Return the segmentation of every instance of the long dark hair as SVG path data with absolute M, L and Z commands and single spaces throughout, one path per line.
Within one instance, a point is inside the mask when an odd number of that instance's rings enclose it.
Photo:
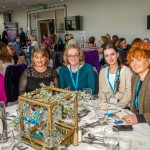
M 116 92 L 118 92 L 119 91 L 119 85 L 120 85 L 120 72 L 121 72 L 121 61 L 120 61 L 120 58 L 118 57 L 117 63 L 118 61 L 119 73 L 118 73 L 118 78 L 117 78 L 117 81 L 116 81 L 117 83 L 116 83 Z M 111 48 L 114 49 L 116 53 L 119 53 L 119 52 L 114 44 L 111 43 L 107 43 L 105 46 L 103 51 L 103 56 L 104 56 L 104 52 L 106 49 L 111 49 Z M 104 58 L 105 59 L 105 58 Z M 106 61 L 106 60 L 105 61 Z

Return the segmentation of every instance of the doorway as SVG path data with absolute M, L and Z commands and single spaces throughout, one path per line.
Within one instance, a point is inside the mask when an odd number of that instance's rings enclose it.
M 49 22 L 46 20 L 40 20 L 39 22 L 38 20 L 39 32 L 39 38 L 38 38 L 40 43 L 44 42 L 43 41 L 43 35 L 46 34 L 49 36 L 49 27 L 48 29 L 49 25 Z

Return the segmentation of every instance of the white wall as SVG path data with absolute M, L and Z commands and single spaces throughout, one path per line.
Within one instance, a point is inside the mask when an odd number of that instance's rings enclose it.
M 18 22 L 18 28 L 22 27 L 25 33 L 27 32 L 27 10 L 23 9 L 22 11 L 17 11 L 12 13 L 12 22 Z
M 149 34 L 150 30 L 147 30 L 147 15 L 150 15 L 150 0 L 76 0 L 76 1 L 65 4 L 67 5 L 67 15 L 69 16 L 73 16 L 78 15 L 83 16 L 83 31 L 74 31 L 70 32 L 70 31 L 67 33 L 72 33 L 74 34 L 76 39 L 80 39 L 80 35 L 83 34 L 88 38 L 91 36 L 95 36 L 96 37 L 96 41 L 98 41 L 101 35 L 106 35 L 104 34 L 109 33 L 111 35 L 115 34 L 119 36 L 120 37 L 125 37 L 129 43 L 135 38 L 138 37 L 142 38 L 142 39 L 146 37 L 150 38 Z M 12 20 L 18 22 L 19 22 L 19 27 L 23 27 L 26 32 L 27 24 L 27 15 L 25 11 L 24 10 L 21 12 L 17 12 L 12 14 Z
M 99 37 L 108 33 L 111 35 L 116 34 L 120 37 L 125 37 L 129 43 L 130 42 L 135 38 L 138 37 L 142 38 L 142 39 L 146 37 L 150 38 L 150 30 L 147 30 L 147 15 L 150 15 L 150 0 L 79 0 L 74 2 L 67 5 L 67 10 L 68 16 L 75 15 L 79 15 L 83 16 L 83 29 L 87 38 L 92 35 L 97 37 L 96 38 L 97 42 L 99 38 Z M 74 31 L 72 33 L 74 34 L 76 38 L 79 38 L 79 35 L 83 33 Z

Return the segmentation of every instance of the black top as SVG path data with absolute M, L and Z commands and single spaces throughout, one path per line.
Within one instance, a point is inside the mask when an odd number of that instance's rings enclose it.
M 20 43 L 22 47 L 25 46 L 26 46 L 26 37 L 24 32 L 20 32 L 19 35 L 20 39 Z
M 2 42 L 4 42 L 7 46 L 8 44 L 8 39 L 7 40 L 6 35 L 8 37 L 7 33 L 8 32 L 4 30 L 2 34 Z
M 19 93 L 20 95 L 24 93 L 25 92 L 29 92 L 35 90 L 36 88 L 40 88 L 40 83 L 44 83 L 47 86 L 49 86 L 51 82 L 54 82 L 54 86 L 57 87 L 59 87 L 58 78 L 57 72 L 52 68 L 48 67 L 47 68 L 44 72 L 37 72 L 34 68 L 34 67 L 29 66 L 31 67 L 29 67 L 25 70 L 21 76 L 19 84 Z

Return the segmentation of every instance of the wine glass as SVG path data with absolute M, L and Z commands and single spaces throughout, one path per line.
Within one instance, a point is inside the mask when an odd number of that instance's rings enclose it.
M 92 89 L 90 88 L 84 88 L 83 91 L 86 95 L 85 96 L 85 101 L 87 101 L 91 99 L 92 95 Z
M 119 140 L 119 130 L 117 128 L 113 127 L 108 127 L 110 128 L 105 128 L 104 133 L 104 142 L 106 143 L 108 150 L 115 150 L 118 144 Z

